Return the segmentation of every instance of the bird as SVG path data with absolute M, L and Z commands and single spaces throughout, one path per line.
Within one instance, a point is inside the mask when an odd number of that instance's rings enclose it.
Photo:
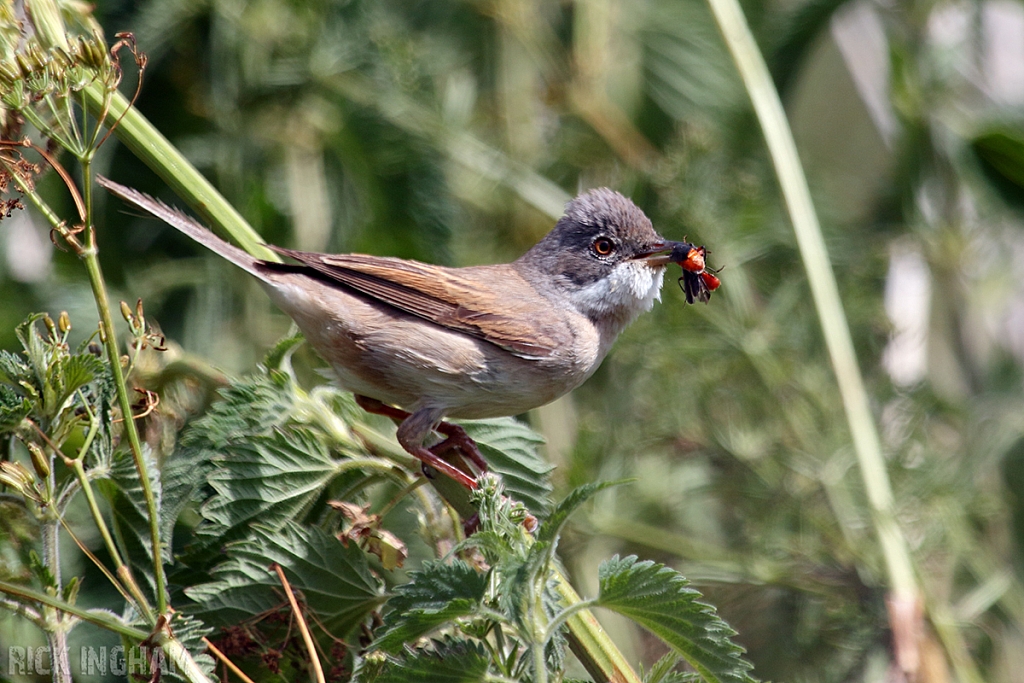
M 472 489 L 477 479 L 440 456 L 457 448 L 482 472 L 488 468 L 478 448 L 461 426 L 444 420 L 513 416 L 548 403 L 576 388 L 595 372 L 622 331 L 659 299 L 667 264 L 677 261 L 691 277 L 704 271 L 705 248 L 662 238 L 642 210 L 622 194 L 607 188 L 590 189 L 571 200 L 551 231 L 514 262 L 494 265 L 448 267 L 399 258 L 358 254 L 326 254 L 269 246 L 291 262 L 264 261 L 221 239 L 189 216 L 139 191 L 102 177 L 97 182 L 120 199 L 158 218 L 257 278 L 275 304 L 293 319 L 309 343 L 332 368 L 342 388 L 354 393 L 360 407 L 398 420 L 397 441 L 421 462 Z M 425 445 L 434 430 L 447 438 L 431 448 Z

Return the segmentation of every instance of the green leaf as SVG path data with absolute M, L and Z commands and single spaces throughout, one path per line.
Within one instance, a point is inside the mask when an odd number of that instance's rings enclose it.
M 204 451 L 193 449 L 178 449 L 164 460 L 161 475 L 163 487 L 163 496 L 161 512 L 161 535 L 168 543 L 172 539 L 175 525 L 184 508 L 197 497 L 197 492 L 205 485 L 214 466 Z
M 616 556 L 602 564 L 599 570 L 600 589 L 597 604 L 630 618 L 657 635 L 677 652 L 708 682 L 747 683 L 754 680 L 746 673 L 753 667 L 741 657 L 743 649 L 730 640 L 735 633 L 716 613 L 714 608 L 698 601 L 701 596 L 681 574 L 666 566 L 649 561 L 639 562 L 635 556 L 620 558 Z
M 38 333 L 36 323 L 44 318 L 46 314 L 32 313 L 14 330 L 22 346 L 37 385 L 43 387 L 47 373 L 47 368 L 49 364 L 48 354 L 42 339 Z
M 489 680 L 490 656 L 482 645 L 468 641 L 447 639 L 443 641 L 433 641 L 430 648 L 419 650 L 401 657 L 388 657 L 384 665 L 370 675 L 362 675 L 357 678 L 361 683 L 420 683 L 427 681 L 434 683 L 475 683 Z
M 97 481 L 97 488 L 107 497 L 112 513 L 113 529 L 120 548 L 136 577 L 143 576 L 150 591 L 150 598 L 155 594 L 155 578 L 148 512 L 143 489 L 133 457 L 127 449 L 123 448 L 114 453 L 109 479 Z M 162 499 L 161 471 L 148 446 L 143 444 L 143 456 L 146 460 L 152 490 L 156 499 L 157 510 L 160 515 Z M 171 557 L 165 538 L 161 553 L 164 564 L 170 563 Z
M 305 339 L 303 335 L 297 331 L 297 327 L 293 324 L 292 328 L 293 332 L 279 340 L 267 351 L 262 362 L 262 366 L 272 371 L 281 371 L 290 376 L 294 373 L 291 366 L 291 357 L 298 348 L 304 343 Z
M 213 466 L 207 480 L 215 493 L 200 510 L 205 522 L 197 529 L 199 548 L 211 549 L 247 536 L 251 524 L 258 523 L 267 528 L 278 529 L 298 515 L 319 496 L 330 480 L 338 473 L 339 463 L 331 458 L 327 448 L 312 432 L 298 427 L 286 430 L 278 430 L 267 436 L 253 436 L 244 441 L 223 445 L 211 459 Z
M 679 672 L 674 670 L 681 659 L 680 655 L 674 651 L 670 651 L 657 661 L 643 677 L 643 683 L 688 683 L 699 680 L 699 675 L 693 672 Z
M 275 382 L 267 375 L 254 375 L 245 378 L 220 391 L 220 400 L 212 404 L 205 415 L 190 426 L 182 438 L 182 447 L 216 449 L 244 440 L 246 436 L 265 435 L 287 422 L 291 415 L 293 407 L 292 395 L 281 382 Z
M 186 595 L 196 602 L 193 612 L 207 623 L 216 626 L 227 626 L 282 607 L 282 587 L 276 574 L 270 568 L 274 562 L 282 567 L 291 585 L 320 624 L 337 637 L 344 637 L 360 624 L 367 615 L 383 601 L 380 581 L 372 575 L 364 553 L 353 542 L 347 547 L 336 538 L 315 527 L 304 527 L 290 521 L 277 530 L 254 525 L 249 539 L 228 546 L 224 552 L 227 559 L 213 573 L 214 581 L 186 589 Z
M 201 670 L 213 680 L 215 673 L 215 662 L 210 654 L 206 654 L 207 646 L 203 641 L 204 637 L 208 636 L 214 631 L 194 616 L 184 614 L 180 612 L 174 612 L 171 616 L 169 627 L 174 636 L 188 651 Z M 169 664 L 160 680 L 181 681 L 185 683 L 195 683 L 185 678 L 178 670 L 171 670 Z
M 508 495 L 524 503 L 533 514 L 542 518 L 546 516 L 550 507 L 550 495 L 552 488 L 549 476 L 554 467 L 539 455 L 537 448 L 544 441 L 541 436 L 522 423 L 511 418 L 459 422 L 476 442 L 492 470 L 501 475 Z
M 0 350 L 0 380 L 10 384 L 16 386 L 21 382 L 32 378 L 32 371 L 30 367 L 24 363 L 18 355 L 6 350 Z
M 29 400 L 21 396 L 10 386 L 6 384 L 0 384 L 0 434 L 14 430 L 31 411 L 32 405 Z
M 458 618 L 471 615 L 477 610 L 483 598 L 487 586 L 488 574 L 479 572 L 462 560 L 454 560 L 450 565 L 437 561 L 426 561 L 420 571 L 410 572 L 410 583 L 396 587 L 394 595 L 388 601 L 389 612 L 386 617 L 384 629 L 375 642 L 375 646 L 385 651 L 396 652 L 407 642 L 413 641 Z
M 618 482 L 603 482 L 587 484 L 575 488 L 572 492 L 556 505 L 549 516 L 537 531 L 536 538 L 538 542 L 555 542 L 566 521 L 576 509 L 599 491 L 622 484 L 627 482 Z
M 58 388 L 59 393 L 56 399 L 55 408 L 61 407 L 64 403 L 74 392 L 105 374 L 106 367 L 102 360 L 88 353 L 70 356 L 62 362 L 54 364 L 51 368 L 50 383 Z

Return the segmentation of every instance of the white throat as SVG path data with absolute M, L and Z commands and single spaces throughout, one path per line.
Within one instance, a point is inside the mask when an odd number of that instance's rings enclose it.
M 616 265 L 607 277 L 570 293 L 569 298 L 576 310 L 591 319 L 598 327 L 601 333 L 603 350 L 607 349 L 622 330 L 642 313 L 651 310 L 655 301 L 659 300 L 665 272 L 665 267 L 654 267 L 639 261 L 625 261 Z

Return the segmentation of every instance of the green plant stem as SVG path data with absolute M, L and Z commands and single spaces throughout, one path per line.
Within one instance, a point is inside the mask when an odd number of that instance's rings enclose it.
M 0 581 L 0 593 L 28 600 L 71 614 L 81 620 L 114 632 L 138 642 L 145 640 L 150 635 L 143 631 L 127 625 L 115 617 L 105 612 L 96 612 L 77 607 L 57 598 L 21 585 Z
M 127 590 L 135 600 L 136 606 L 148 623 L 155 623 L 155 617 L 149 604 L 134 578 L 128 566 L 123 562 L 99 508 L 93 491 L 81 461 L 76 458 L 72 465 L 86 499 L 95 523 L 100 532 L 109 555 L 114 563 L 116 576 L 125 584 Z
M 534 676 L 533 680 L 537 683 L 547 683 L 548 675 L 546 661 L 544 654 L 545 649 L 542 642 L 534 642 L 531 646 L 531 652 L 533 660 L 534 672 Z
M 139 474 L 149 520 L 157 609 L 157 614 L 166 614 L 168 605 L 164 575 L 159 511 L 152 487 L 148 464 L 145 459 L 140 437 L 132 412 L 132 405 L 120 360 L 120 350 L 118 345 L 105 282 L 99 262 L 95 228 L 92 223 L 92 198 L 91 163 L 88 158 L 82 159 L 86 213 L 86 241 L 77 254 L 85 264 L 100 317 L 101 339 L 106 349 L 125 429 L 135 466 Z
M 548 624 L 543 637 L 545 643 L 562 627 L 564 623 L 578 613 L 587 610 L 596 605 L 596 601 L 592 599 L 581 601 L 569 605 L 555 616 Z
M 571 650 L 595 681 L 608 681 L 616 683 L 641 683 L 640 677 L 635 673 L 618 648 L 606 633 L 590 610 L 573 606 L 583 602 L 564 575 L 559 571 L 555 571 L 556 589 L 566 607 L 566 611 L 572 611 L 566 617 L 569 633 L 568 641 Z
M 46 625 L 42 616 L 38 611 L 19 601 L 0 598 L 0 608 L 22 617 L 30 621 L 41 630 L 46 631 Z
M 119 401 L 124 417 L 125 430 L 140 477 L 150 519 L 150 530 L 153 550 L 158 610 L 162 615 L 167 609 L 166 588 L 164 584 L 158 511 L 137 428 L 132 417 L 131 404 L 120 362 L 120 354 L 113 332 L 113 325 L 105 283 L 99 263 L 94 228 L 90 225 L 84 230 L 87 236 L 85 245 L 76 248 L 78 255 L 85 263 L 101 319 L 100 323 L 101 337 L 106 349 Z M 31 187 L 24 183 L 19 174 L 13 173 L 13 177 L 21 190 L 55 229 L 63 229 L 63 222 L 38 195 Z M 87 159 L 82 162 L 86 183 L 87 217 L 91 212 L 91 187 L 89 171 L 90 165 Z M 130 584 L 137 588 L 133 580 Z
M 172 636 L 166 628 L 152 635 L 126 624 L 108 613 L 83 609 L 42 592 L 23 586 L 0 580 L 0 593 L 35 602 L 72 615 L 83 621 L 116 633 L 137 643 L 149 641 L 158 644 L 173 662 L 181 674 L 193 683 L 212 683 L 199 667 L 183 644 Z
M 528 590 L 527 600 L 531 603 L 527 609 L 527 613 L 532 615 L 532 631 L 530 635 L 531 643 L 530 648 L 533 661 L 535 683 L 547 683 L 548 675 L 545 654 L 545 646 L 549 632 L 546 612 L 544 606 L 543 597 L 547 580 L 546 572 L 540 572 Z M 549 566 L 550 558 L 544 565 Z
M 889 585 L 895 600 L 918 600 L 921 596 L 907 543 L 896 522 L 894 500 L 877 430 L 855 354 L 849 329 L 821 230 L 784 110 L 766 65 L 737 0 L 708 0 L 725 42 L 733 57 L 763 131 L 794 229 L 823 333 L 835 372 L 871 510 L 873 522 L 886 564 Z
M 89 110 L 94 116 L 105 116 L 105 124 L 109 126 L 119 123 L 114 132 L 118 139 L 148 166 L 213 227 L 228 235 L 242 248 L 253 256 L 266 260 L 279 261 L 279 257 L 264 246 L 260 237 L 237 211 L 220 194 L 204 176 L 140 113 L 118 92 L 108 93 L 102 83 L 93 82 L 82 91 Z
M 125 429 L 136 468 L 139 473 L 149 519 L 151 545 L 153 557 L 155 588 L 158 614 L 165 614 L 168 606 L 164 576 L 162 547 L 159 524 L 159 513 L 137 427 L 134 422 L 131 404 L 121 367 L 117 344 L 112 331 L 113 324 L 106 295 L 105 284 L 99 271 L 98 260 L 94 252 L 86 259 L 91 281 L 101 316 L 102 335 L 112 369 Z
M 160 615 L 167 611 L 167 599 L 164 578 L 159 522 L 159 513 L 137 427 L 134 422 L 131 403 L 120 362 L 120 356 L 113 325 L 105 283 L 100 270 L 95 244 L 94 230 L 90 228 L 88 242 L 82 256 L 85 262 L 101 319 L 101 336 L 106 349 L 115 384 L 125 430 L 134 462 L 140 478 L 149 519 L 156 589 L 157 610 Z
M 45 632 L 52 662 L 52 674 L 54 683 L 72 683 L 67 637 L 71 626 L 60 609 L 55 609 L 52 618 L 45 619 L 46 626 Z M 55 517 L 42 523 L 40 532 L 44 563 L 53 576 L 56 591 L 59 595 L 63 589 L 61 577 L 59 545 L 60 521 Z M 52 482 L 54 476 L 51 465 L 51 472 L 49 476 Z

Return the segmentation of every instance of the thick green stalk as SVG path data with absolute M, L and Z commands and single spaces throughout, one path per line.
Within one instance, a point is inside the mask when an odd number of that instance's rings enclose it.
M 581 599 L 567 579 L 560 571 L 555 571 L 556 589 L 568 609 L 572 609 L 573 613 L 567 619 L 569 634 L 568 640 L 570 648 L 595 681 L 608 681 L 614 683 L 641 683 L 641 679 L 634 671 L 613 641 L 612 641 L 589 609 L 574 609 Z
M 762 128 L 794 229 L 818 315 L 834 369 L 872 513 L 872 518 L 884 557 L 893 598 L 899 601 L 916 601 L 920 595 L 908 545 L 896 522 L 894 500 L 877 430 L 859 368 L 835 278 L 805 177 L 779 95 L 737 0 L 707 0 L 747 90 Z
M 94 116 L 106 116 L 104 123 L 109 126 L 118 123 L 114 135 L 145 163 L 202 217 L 208 224 L 224 233 L 248 253 L 261 259 L 277 261 L 278 257 L 263 245 L 263 240 L 234 208 L 190 162 L 119 92 L 109 94 L 101 83 L 94 82 L 83 90 L 85 102 Z

